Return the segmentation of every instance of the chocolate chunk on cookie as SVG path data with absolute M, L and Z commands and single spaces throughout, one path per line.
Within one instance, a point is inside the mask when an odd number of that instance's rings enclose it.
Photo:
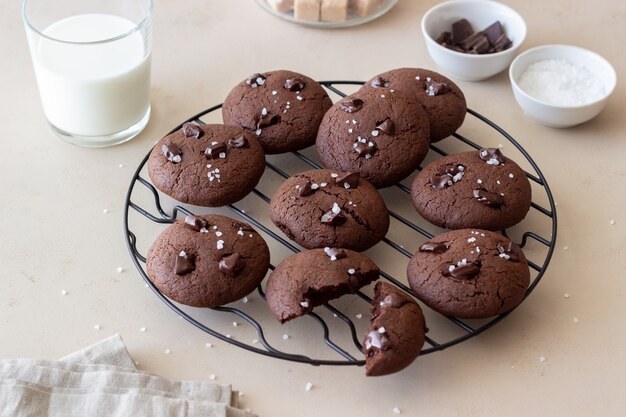
M 527 261 L 520 247 L 501 234 L 479 229 L 463 229 L 437 235 L 431 241 L 422 245 L 414 255 L 408 265 L 408 276 L 409 284 L 419 299 L 434 310 L 446 315 L 462 318 L 486 318 L 504 313 L 514 308 L 522 301 L 530 282 L 530 275 Z M 442 248 L 437 251 L 432 248 Z
M 255 74 L 238 84 L 229 94 L 223 104 L 222 112 L 224 124 L 240 126 L 253 133 L 258 139 L 267 154 L 276 154 L 299 150 L 314 144 L 318 128 L 323 116 L 333 103 L 321 85 L 305 75 L 285 70 L 278 70 L 260 74 Z
M 268 246 L 261 236 L 248 225 L 230 218 L 218 215 L 203 215 L 201 216 L 189 216 L 172 224 L 159 235 L 149 250 L 146 263 L 148 277 L 161 292 L 169 298 L 180 303 L 196 307 L 213 307 L 222 305 L 238 300 L 251 292 L 261 283 L 269 267 L 270 256 Z
M 366 357 L 366 376 L 381 376 L 400 371 L 412 363 L 419 355 L 425 340 L 426 327 L 424 317 L 420 307 L 411 296 L 391 284 L 384 282 L 377 282 L 372 303 L 372 310 L 371 325 L 364 339 L 363 345 Z
M 385 72 L 374 77 L 364 85 L 364 89 L 388 88 L 408 95 L 421 104 L 428 115 L 431 142 L 436 142 L 449 136 L 457 130 L 463 123 L 467 110 L 466 101 L 463 93 L 455 83 L 442 75 L 436 72 L 418 68 L 400 68 Z
M 320 305 L 346 294 L 354 293 L 362 287 L 379 278 L 379 269 L 369 258 L 364 255 L 346 249 L 330 248 L 312 250 L 291 255 L 280 263 L 269 277 L 265 291 L 268 304 L 275 317 L 282 323 L 303 315 Z
M 384 88 L 362 89 L 336 103 L 326 114 L 320 126 L 316 143 L 320 159 L 327 168 L 357 172 L 378 188 L 388 187 L 407 177 L 415 170 L 427 154 L 429 145 L 429 134 L 428 117 L 421 105 L 407 95 Z
M 323 169 L 303 172 L 290 177 L 277 189 L 270 203 L 270 216 L 272 221 L 291 239 L 308 249 L 335 246 L 360 251 L 366 250 L 382 240 L 389 228 L 389 216 L 384 201 L 374 186 L 354 173 Z
M 208 207 L 217 207 L 233 203 L 241 199 L 251 192 L 259 181 L 265 169 L 265 159 L 263 149 L 255 137 L 243 129 L 234 126 L 185 124 L 183 128 L 161 139 L 152 150 L 148 160 L 148 172 L 153 183 L 159 190 L 181 202 Z
M 481 150 L 449 155 L 436 160 L 429 164 L 416 176 L 412 185 L 411 194 L 413 204 L 420 215 L 433 224 L 450 229 L 477 228 L 492 230 L 502 229 L 515 225 L 524 219 L 530 207 L 532 197 L 530 183 L 524 171 L 513 161 L 503 156 L 499 149 L 483 149 Z

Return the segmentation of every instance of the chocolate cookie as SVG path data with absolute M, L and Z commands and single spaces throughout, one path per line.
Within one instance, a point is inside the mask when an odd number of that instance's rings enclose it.
M 196 307 L 213 307 L 222 305 L 238 300 L 251 292 L 261 283 L 269 267 L 270 255 L 268 247 L 262 237 L 248 225 L 230 218 L 218 215 L 204 215 L 202 216 L 189 216 L 172 224 L 159 235 L 149 250 L 147 257 L 147 273 L 149 278 L 162 293 L 176 302 Z
M 463 93 L 455 83 L 442 75 L 433 71 L 417 68 L 401 68 L 388 71 L 376 76 L 366 83 L 363 88 L 368 89 L 388 88 L 408 95 L 421 104 L 427 112 L 430 126 L 430 142 L 436 142 L 449 136 L 457 130 L 463 123 L 467 110 L 466 101 Z
M 281 262 L 270 275 L 265 290 L 267 302 L 275 317 L 282 323 L 303 315 L 310 311 L 315 307 L 346 294 L 354 293 L 362 287 L 377 279 L 379 275 L 379 268 L 366 256 L 346 249 L 326 248 L 298 253 L 290 256 Z
M 420 215 L 435 225 L 451 229 L 474 228 L 497 230 L 512 226 L 523 220 L 529 210 L 531 202 L 531 187 L 524 171 L 513 161 L 504 157 L 498 149 L 489 148 L 481 150 L 449 155 L 434 161 L 426 166 L 415 178 L 411 190 L 413 204 Z
M 323 116 L 333 103 L 321 85 L 308 77 L 292 71 L 279 70 L 260 74 L 253 74 L 234 88 L 225 99 L 222 110 L 223 119 L 225 124 L 240 126 L 255 134 L 267 154 L 276 154 L 299 150 L 314 144 L 318 128 Z
M 238 127 L 219 125 L 197 125 L 188 123 L 179 130 L 161 139 L 152 150 L 148 162 L 148 172 L 153 183 L 158 189 L 179 201 L 201 206 L 216 207 L 233 203 L 245 197 L 258 183 L 265 169 L 265 159 L 263 149 L 253 135 Z
M 462 229 L 441 234 L 421 246 L 408 264 L 408 279 L 411 287 L 419 299 L 436 311 L 446 315 L 462 318 L 485 318 L 501 314 L 514 308 L 522 301 L 530 282 L 530 275 L 527 261 L 520 247 L 499 233 L 476 229 Z
M 322 163 L 328 168 L 358 173 L 378 188 L 391 186 L 411 174 L 427 154 L 429 145 L 429 130 L 427 114 L 416 101 L 401 93 L 382 88 L 361 90 L 336 103 L 326 114 L 320 126 L 317 138 L 317 150 Z
M 368 249 L 380 241 L 389 229 L 389 215 L 384 202 L 375 187 L 355 173 L 348 173 L 326 169 L 306 171 L 295 175 L 286 180 L 275 193 L 270 204 L 270 216 L 272 221 L 291 239 L 308 249 L 332 246 L 361 251 Z
M 419 355 L 424 342 L 426 329 L 424 317 L 420 307 L 410 296 L 396 287 L 386 282 L 377 282 L 374 295 L 370 328 L 364 339 L 363 345 L 365 350 L 366 360 L 366 376 L 381 376 L 397 372 L 411 364 Z

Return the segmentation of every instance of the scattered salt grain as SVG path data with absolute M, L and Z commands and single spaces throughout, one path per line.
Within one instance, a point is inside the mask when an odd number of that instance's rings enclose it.
M 362 314 L 361 313 L 357 313 L 359 314 L 355 314 L 357 315 L 355 316 L 357 319 L 361 319 L 362 318 Z
M 215 374 L 210 374 L 209 377 L 210 380 L 215 380 L 217 378 Z
M 243 297 L 242 301 L 243 303 L 247 303 L 248 302 L 248 298 L 247 297 Z
M 609 219 L 609 224 L 611 225 L 615 225 L 616 221 L 615 223 L 615 220 L 611 219 L 610 221 Z
M 563 295 L 565 299 L 570 298 L 570 294 L 568 293 L 566 293 Z
M 138 330 L 141 332 L 146 332 L 147 328 L 146 330 L 146 327 L 142 327 Z
M 313 389 L 313 384 L 309 382 L 307 382 L 305 386 L 305 391 L 311 391 L 312 387 Z
M 205 346 L 207 348 L 211 348 L 213 347 L 212 343 L 206 343 Z
M 576 317 L 573 317 L 573 321 L 574 323 L 578 323 L 579 321 L 580 320 Z
M 110 211 L 108 209 L 104 209 L 102 210 L 103 214 L 106 214 Z
M 238 322 L 234 321 L 233 321 L 232 325 L 234 326 L 232 327 L 236 327 L 240 324 Z
M 288 340 L 290 337 L 288 334 L 283 334 L 283 340 Z
M 124 272 L 124 269 L 121 267 L 117 267 L 116 270 L 119 274 L 120 273 Z
M 95 324 L 97 325 L 94 325 L 94 329 L 97 330 L 101 330 L 101 326 L 99 324 Z
M 68 294 L 68 291 L 64 289 L 61 290 L 61 295 L 62 295 L 64 296 Z
M 165 349 L 164 353 L 167 355 L 169 355 L 171 352 L 171 350 L 169 349 Z
M 399 407 L 394 407 L 392 411 L 395 414 L 401 414 L 401 411 Z
M 541 363 L 545 363 L 547 359 L 543 356 L 540 356 L 539 358 L 539 362 Z

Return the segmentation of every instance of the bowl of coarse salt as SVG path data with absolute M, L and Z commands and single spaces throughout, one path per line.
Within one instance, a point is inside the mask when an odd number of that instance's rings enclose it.
M 509 74 L 515 99 L 522 109 L 539 123 L 552 127 L 563 128 L 577 125 L 592 119 L 602 111 L 616 86 L 616 72 L 608 61 L 596 53 L 579 47 L 567 45 L 546 45 L 530 49 L 519 55 L 511 64 Z

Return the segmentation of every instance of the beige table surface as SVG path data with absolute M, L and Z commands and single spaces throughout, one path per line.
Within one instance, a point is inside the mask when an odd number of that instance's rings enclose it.
M 263 416 L 385 416 L 397 405 L 405 416 L 623 416 L 626 405 L 626 255 L 626 187 L 624 109 L 626 90 L 622 81 L 604 112 L 594 121 L 573 129 L 555 130 L 535 124 L 515 105 L 506 73 L 480 83 L 459 82 L 471 106 L 499 123 L 524 145 L 542 168 L 558 201 L 559 229 L 557 249 L 547 274 L 531 297 L 506 320 L 479 337 L 445 351 L 422 357 L 406 370 L 389 378 L 365 379 L 362 367 L 315 367 L 263 357 L 229 345 L 206 335 L 178 318 L 147 289 L 132 264 L 122 238 L 123 198 L 135 167 L 157 138 L 187 117 L 221 100 L 234 84 L 253 72 L 287 67 L 321 79 L 365 79 L 378 72 L 400 66 L 436 67 L 426 53 L 419 27 L 422 14 L 437 1 L 402 1 L 387 16 L 369 24 L 347 30 L 313 30 L 282 22 L 259 9 L 252 0 L 224 1 L 210 0 L 156 1 L 152 91 L 153 117 L 145 131 L 131 143 L 103 150 L 89 150 L 67 145 L 51 137 L 42 112 L 16 0 L 0 2 L 0 120 L 2 124 L 0 230 L 0 357 L 35 357 L 56 358 L 119 331 L 143 370 L 174 378 L 204 378 L 215 373 L 218 382 L 231 383 L 244 392 L 243 403 Z M 615 0 L 506 0 L 527 19 L 529 35 L 522 49 L 549 43 L 571 43 L 595 50 L 613 63 L 620 78 L 626 70 L 624 49 L 626 2 Z M 275 343 L 288 349 L 304 342 L 295 337 Z M 315 385 L 309 393 L 303 388 L 308 381 Z M 242 330 L 231 328 L 234 337 Z

